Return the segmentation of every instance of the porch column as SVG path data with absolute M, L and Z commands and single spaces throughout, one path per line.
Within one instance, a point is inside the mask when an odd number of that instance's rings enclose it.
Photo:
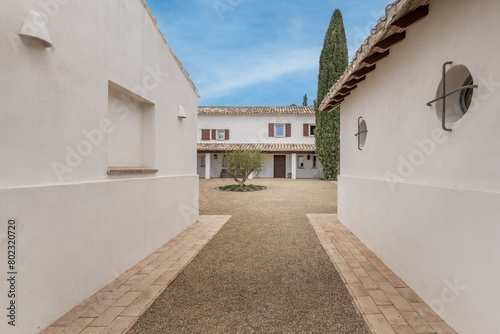
M 209 153 L 205 153 L 205 179 L 210 179 L 211 177 L 210 173 L 211 169 L 211 154 Z
M 296 153 L 292 153 L 292 158 L 291 156 L 292 161 L 291 166 L 292 179 L 296 179 L 297 165 L 297 155 Z

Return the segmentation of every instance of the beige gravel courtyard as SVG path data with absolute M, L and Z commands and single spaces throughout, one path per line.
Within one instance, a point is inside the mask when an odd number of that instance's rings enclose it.
M 336 213 L 336 185 L 330 182 L 317 180 L 294 180 L 264 179 L 250 180 L 248 184 L 265 185 L 268 190 L 249 193 L 222 192 L 213 189 L 218 186 L 233 183 L 232 179 L 200 179 L 200 215 L 232 215 L 231 219 L 201 251 L 134 326 L 131 333 L 368 333 L 362 318 L 357 312 L 345 286 L 326 253 L 307 218 L 306 213 Z
M 336 183 L 317 180 L 252 180 L 251 183 L 267 186 L 268 190 L 250 193 L 216 192 L 215 187 L 233 182 L 228 179 L 201 180 L 200 182 L 200 216 L 199 221 L 55 322 L 44 334 L 182 333 L 344 333 L 413 334 L 417 333 L 456 334 L 453 330 L 373 253 L 344 226 L 336 219 Z

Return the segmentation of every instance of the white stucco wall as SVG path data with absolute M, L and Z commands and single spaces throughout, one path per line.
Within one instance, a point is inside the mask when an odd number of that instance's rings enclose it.
M 0 325 L 0 333 L 38 333 L 67 312 L 101 289 L 191 225 L 196 221 L 198 212 L 198 176 L 188 176 L 158 177 L 120 181 L 106 181 L 0 189 L 0 210 L 2 218 L 2 233 L 6 233 L 7 219 L 14 218 L 17 224 L 17 237 L 16 328 L 8 326 L 5 314 Z M 2 268 L 2 306 L 7 307 L 7 254 L 6 238 L 2 236 L 0 253 Z
M 315 116 L 314 115 L 274 115 L 270 116 L 264 115 L 241 116 L 241 115 L 212 116 L 200 115 L 198 123 L 198 143 L 211 142 L 217 141 L 201 141 L 201 129 L 230 129 L 230 139 L 224 143 L 286 143 L 309 144 L 314 144 L 314 136 L 307 137 L 303 136 L 303 123 L 315 124 Z M 291 123 L 291 137 L 279 138 L 269 137 L 268 132 L 268 124 L 285 123 Z
M 456 330 L 461 333 L 499 333 L 500 329 L 498 314 L 500 294 L 495 287 L 500 278 L 500 247 L 498 242 L 500 207 L 500 180 L 498 173 L 500 162 L 496 127 L 500 122 L 498 107 L 500 103 L 500 63 L 493 61 L 500 51 L 497 33 L 499 26 L 495 13 L 500 12 L 500 2 L 492 0 L 477 2 L 462 0 L 430 1 L 430 15 L 422 22 L 408 30 L 406 39 L 390 50 L 390 56 L 378 62 L 377 67 L 341 105 L 341 175 L 339 179 L 339 220 L 349 228 Z M 473 105 L 463 119 L 451 125 L 452 132 L 443 132 L 434 107 L 427 107 L 426 103 L 436 97 L 441 78 L 442 64 L 447 61 L 467 66 L 479 88 L 474 92 Z M 366 144 L 361 152 L 357 148 L 357 124 L 359 115 L 366 121 L 368 130 Z
M 0 267 L 7 268 L 6 226 L 8 219 L 15 219 L 18 225 L 17 236 L 18 306 L 17 327 L 13 328 L 4 321 L 0 322 L 0 333 L 35 333 L 42 330 L 196 221 L 198 214 L 198 178 L 196 171 L 197 94 L 171 52 L 141 0 L 115 1 L 19 1 L 9 0 L 2 4 L 0 15 L 0 105 L 0 216 L 2 229 L 0 233 Z M 107 167 L 113 163 L 112 154 L 129 148 L 123 143 L 134 139 L 131 164 L 157 168 L 158 174 L 107 176 Z M 45 21 L 54 46 L 47 49 L 41 41 L 19 37 L 18 32 L 29 9 L 38 11 Z M 109 107 L 109 85 L 117 84 L 125 92 L 132 92 L 149 111 L 142 110 L 143 117 L 133 114 L 135 102 L 127 99 L 115 108 Z M 177 117 L 178 105 L 183 105 L 188 117 L 182 120 Z M 1 275 L 0 291 L 7 291 L 6 270 Z M 124 141 L 109 139 L 114 135 L 122 136 Z M 127 135 L 129 128 L 134 128 L 134 137 Z M 4 295 L 0 303 L 5 306 L 8 300 Z

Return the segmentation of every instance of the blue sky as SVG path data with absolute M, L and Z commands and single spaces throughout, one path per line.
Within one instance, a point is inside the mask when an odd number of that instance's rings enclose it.
M 147 0 L 149 6 L 158 20 L 159 25 L 172 48 L 185 67 L 200 93 L 199 105 L 218 106 L 283 106 L 293 104 L 301 105 L 303 96 L 307 93 L 310 106 L 316 97 L 319 60 L 325 34 L 333 12 L 337 8 L 342 11 L 347 36 L 350 60 L 376 23 L 378 19 L 384 15 L 384 10 L 391 0 L 327 0 L 323 1 L 289 0 Z

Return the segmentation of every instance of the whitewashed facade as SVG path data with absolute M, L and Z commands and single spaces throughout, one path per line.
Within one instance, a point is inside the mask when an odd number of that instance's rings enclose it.
M 437 0 L 428 2 L 400 0 L 388 7 L 386 18 L 381 20 L 344 75 L 332 89 L 321 106 L 326 111 L 341 103 L 341 171 L 338 184 L 338 219 L 349 228 L 425 301 L 459 333 L 500 334 L 500 293 L 496 286 L 500 280 L 500 176 L 500 150 L 497 127 L 500 123 L 500 63 L 496 60 L 500 51 L 500 43 L 498 38 L 500 1 Z M 465 89 L 446 97 L 444 129 L 442 123 L 442 100 L 426 105 L 442 95 L 442 68 L 446 64 L 446 94 L 471 84 L 478 87 Z M 389 40 L 394 33 L 404 34 L 397 45 Z M 365 130 L 360 142 L 355 134 Z
M 252 149 L 259 150 L 266 154 L 266 161 L 264 171 L 257 177 L 264 178 L 323 178 L 322 167 L 315 153 L 315 141 L 314 137 L 315 121 L 314 107 L 305 107 L 291 106 L 289 107 L 199 107 L 198 128 L 198 153 L 197 168 L 199 176 L 203 178 L 219 178 L 225 176 L 223 163 L 224 155 L 231 151 L 239 149 Z
M 5 0 L 0 11 L 0 264 L 2 270 L 0 284 L 2 312 L 1 333 L 36 333 L 42 330 L 194 223 L 198 216 L 198 177 L 196 170 L 197 91 L 181 64 L 170 48 L 144 1 L 79 0 L 71 1 Z M 16 225 L 16 252 L 14 274 L 7 274 L 9 236 L 7 229 L 8 221 Z M 14 326 L 8 325 L 7 308 L 11 301 L 15 303 Z M 12 284 L 6 280 L 14 275 L 15 296 L 6 296 Z

